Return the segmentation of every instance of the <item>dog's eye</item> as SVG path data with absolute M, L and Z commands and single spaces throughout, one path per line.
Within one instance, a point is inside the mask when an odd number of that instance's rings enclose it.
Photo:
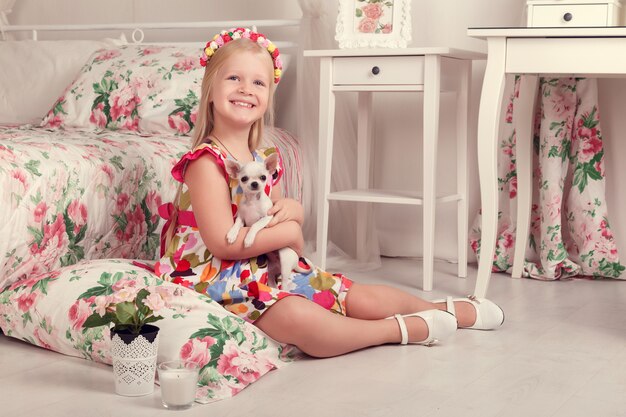
M 247 182 L 249 178 L 248 176 L 244 176 L 241 178 L 241 182 L 245 183 L 246 182 Z
M 265 181 L 267 177 L 265 175 L 261 175 L 260 178 L 261 181 Z

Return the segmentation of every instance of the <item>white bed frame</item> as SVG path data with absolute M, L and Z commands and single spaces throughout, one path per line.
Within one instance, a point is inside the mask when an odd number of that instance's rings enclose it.
M 145 31 L 152 30 L 197 29 L 220 29 L 234 27 L 241 27 L 262 28 L 263 30 L 270 27 L 294 27 L 300 25 L 300 20 L 294 19 L 285 19 L 281 20 L 234 20 L 199 22 L 143 23 L 98 24 L 72 25 L 0 25 L 0 33 L 2 40 L 6 40 L 6 34 L 12 32 L 31 32 L 31 40 L 39 40 L 39 32 L 69 32 L 84 31 L 88 32 L 101 31 L 115 31 L 120 30 L 125 31 L 132 30 L 131 39 L 136 43 L 140 43 L 144 41 Z M 298 46 L 296 42 L 275 42 L 279 48 L 282 46 L 285 48 Z

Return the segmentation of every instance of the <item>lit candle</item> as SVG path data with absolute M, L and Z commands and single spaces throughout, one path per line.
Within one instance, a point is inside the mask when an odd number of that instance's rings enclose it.
M 194 402 L 198 378 L 198 365 L 192 362 L 182 361 L 171 361 L 159 364 L 158 368 L 159 382 L 161 389 L 161 397 L 163 405 L 167 408 L 172 409 L 182 409 L 189 408 Z

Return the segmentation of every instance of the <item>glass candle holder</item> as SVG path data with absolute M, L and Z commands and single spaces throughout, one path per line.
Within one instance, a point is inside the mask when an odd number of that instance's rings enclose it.
M 157 369 L 161 394 L 161 398 L 163 406 L 168 409 L 179 410 L 190 408 L 194 402 L 199 374 L 199 367 L 197 363 L 183 360 L 176 360 L 159 363 Z

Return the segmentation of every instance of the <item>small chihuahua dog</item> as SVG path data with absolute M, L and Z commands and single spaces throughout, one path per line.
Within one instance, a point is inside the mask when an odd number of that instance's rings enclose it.
M 244 239 L 244 247 L 250 247 L 253 243 L 258 232 L 269 224 L 273 216 L 266 214 L 273 204 L 270 198 L 265 192 L 266 185 L 271 179 L 271 173 L 275 171 L 278 163 L 278 153 L 273 153 L 265 159 L 264 163 L 254 161 L 243 164 L 229 159 L 225 159 L 225 168 L 230 177 L 238 179 L 243 191 L 243 197 L 239 205 L 235 222 L 228 232 L 226 237 L 229 244 L 233 244 L 236 240 L 240 230 L 244 225 L 250 228 Z M 282 289 L 287 291 L 296 287 L 291 280 L 292 269 L 298 272 L 309 272 L 298 265 L 299 258 L 296 252 L 288 247 L 277 250 L 280 263 L 280 274 L 282 278 Z M 269 273 L 276 280 L 276 273 Z M 267 269 L 272 271 L 272 267 Z

